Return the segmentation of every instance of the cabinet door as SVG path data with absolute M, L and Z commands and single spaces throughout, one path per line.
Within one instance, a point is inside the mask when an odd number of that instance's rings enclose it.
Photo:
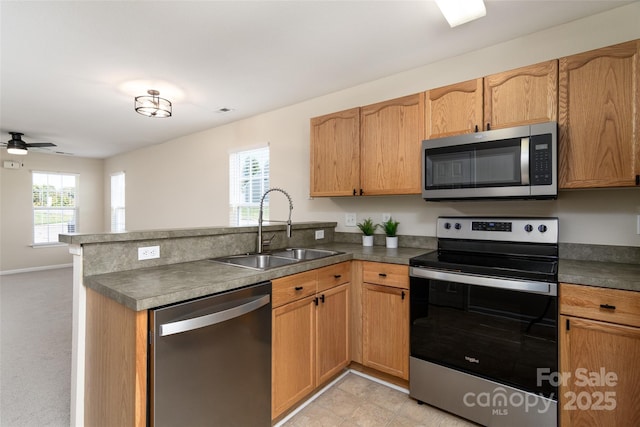
M 318 294 L 319 303 L 317 309 L 316 329 L 317 333 L 317 355 L 316 360 L 317 386 L 328 380 L 349 364 L 350 360 L 349 324 L 349 284 L 343 284 Z
M 482 78 L 450 85 L 425 92 L 425 112 L 426 138 L 429 139 L 474 132 L 483 128 L 483 79 Z
M 310 152 L 310 196 L 349 196 L 360 190 L 360 147 L 359 143 L 360 133 L 360 107 L 311 119 Z
M 277 417 L 315 388 L 315 322 L 316 316 L 315 295 L 273 309 L 272 314 L 272 419 Z
M 363 365 L 379 370 L 404 379 L 408 379 L 409 349 L 409 290 L 366 283 L 363 286 Z
M 637 185 L 640 170 L 640 41 L 633 41 L 560 59 L 559 120 L 560 129 L 559 144 L 559 184 L 561 188 L 618 187 Z
M 361 108 L 361 186 L 364 195 L 401 194 L 421 194 L 421 159 L 420 155 L 421 143 L 424 138 L 424 93 L 420 93 L 367 106 Z
M 561 427 L 577 426 L 635 426 L 640 418 L 640 370 L 637 365 L 640 358 L 640 328 L 631 327 L 565 316 L 560 316 L 560 360 L 561 372 L 567 379 L 561 387 L 559 399 Z
M 558 60 L 549 61 L 520 68 L 484 77 L 484 111 L 485 131 L 487 126 L 494 129 L 558 120 Z

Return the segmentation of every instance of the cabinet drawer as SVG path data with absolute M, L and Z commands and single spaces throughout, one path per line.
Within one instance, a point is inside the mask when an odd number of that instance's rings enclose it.
M 369 262 L 363 262 L 363 282 L 377 284 L 399 288 L 408 289 L 409 287 L 409 268 L 405 265 L 381 263 Z
M 350 282 L 351 270 L 350 268 L 351 262 L 345 262 L 324 267 L 317 270 L 318 274 L 317 281 L 318 279 L 318 287 L 317 291 L 321 292 L 338 285 Z
M 316 293 L 317 277 L 317 269 L 276 279 L 272 280 L 272 307 L 276 307 L 305 297 Z
M 577 285 L 562 283 L 560 287 L 560 310 L 561 314 L 574 316 L 633 326 L 640 327 L 640 293 L 632 291 Z

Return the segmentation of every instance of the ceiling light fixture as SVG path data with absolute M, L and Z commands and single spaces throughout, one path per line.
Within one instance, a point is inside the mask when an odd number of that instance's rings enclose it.
M 435 0 L 436 3 L 452 28 L 465 23 L 486 16 L 486 9 L 483 0 Z
M 146 92 L 150 95 L 137 96 L 135 99 L 135 111 L 145 116 L 163 118 L 172 116 L 172 103 L 167 99 L 159 97 L 160 92 L 156 90 L 149 90 Z
M 17 143 L 12 138 L 7 144 L 7 151 L 9 154 L 18 155 L 26 155 L 28 152 L 26 146 L 24 146 L 24 142 L 22 145 L 18 143 Z

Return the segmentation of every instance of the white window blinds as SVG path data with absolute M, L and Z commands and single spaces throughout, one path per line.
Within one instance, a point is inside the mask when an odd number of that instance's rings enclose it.
M 251 225 L 257 224 L 260 200 L 265 191 L 269 188 L 269 145 L 263 147 L 231 153 L 229 158 L 230 184 L 230 225 L 234 226 Z M 268 200 L 264 202 L 264 219 L 268 220 Z

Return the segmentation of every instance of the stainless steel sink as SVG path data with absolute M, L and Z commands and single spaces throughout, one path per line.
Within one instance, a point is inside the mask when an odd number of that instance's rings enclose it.
M 302 248 L 291 248 L 289 249 L 274 251 L 272 254 L 276 256 L 284 257 L 299 260 L 311 260 L 330 256 L 339 254 L 341 252 L 329 250 L 316 249 Z
M 233 265 L 241 267 L 259 270 L 266 270 L 291 264 L 297 263 L 298 260 L 266 254 L 245 254 L 241 255 L 234 255 L 211 259 L 211 261 Z
M 328 250 L 299 248 L 290 248 L 276 251 L 270 254 L 244 254 L 227 256 L 209 259 L 210 261 L 263 271 L 274 268 L 294 264 L 300 262 L 313 260 L 339 254 L 342 252 Z

